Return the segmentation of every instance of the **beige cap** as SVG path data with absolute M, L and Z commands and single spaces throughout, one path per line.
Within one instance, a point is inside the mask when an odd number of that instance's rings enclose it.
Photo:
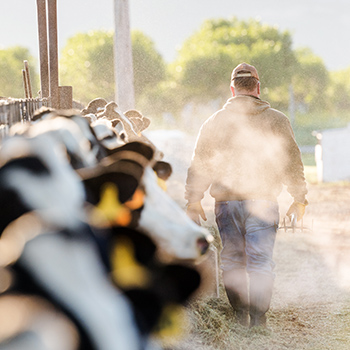
M 231 80 L 242 77 L 252 77 L 258 80 L 259 80 L 258 72 L 257 71 L 255 67 L 244 62 L 240 64 L 235 68 L 234 69 L 231 76 Z

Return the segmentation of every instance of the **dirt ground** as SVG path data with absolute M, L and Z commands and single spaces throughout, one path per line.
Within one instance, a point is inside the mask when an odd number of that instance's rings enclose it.
M 191 329 L 183 339 L 170 349 L 175 350 L 199 349 L 204 350 L 222 350 L 226 349 L 239 350 L 253 349 L 270 350 L 290 349 L 303 350 L 350 349 L 350 184 L 334 185 L 309 185 L 309 205 L 305 216 L 303 232 L 300 228 L 295 232 L 281 228 L 278 232 L 274 255 L 276 276 L 271 308 L 268 314 L 268 330 L 258 329 L 247 330 L 233 322 L 233 315 L 221 284 L 219 298 L 212 294 L 205 295 L 194 301 L 187 309 L 191 323 Z M 283 192 L 280 198 L 281 218 L 288 208 L 291 198 Z M 206 212 L 210 212 L 210 204 L 207 202 Z
M 219 299 L 214 295 L 205 295 L 193 301 L 187 310 L 190 321 L 184 337 L 168 349 L 176 350 L 199 349 L 203 350 L 244 349 L 274 350 L 289 349 L 301 350 L 350 349 L 350 183 L 332 184 L 309 184 L 308 205 L 303 223 L 304 229 L 296 232 L 279 230 L 277 237 L 274 254 L 276 276 L 271 308 L 268 314 L 268 330 L 258 328 L 250 330 L 243 328 L 235 323 L 225 294 L 221 285 Z M 175 141 L 162 144 L 169 160 L 173 165 L 174 173 L 168 189 L 169 193 L 180 205 L 184 206 L 183 193 L 183 186 L 193 147 L 193 140 L 185 142 L 179 135 Z M 213 201 L 207 195 L 202 203 L 209 219 L 204 225 L 215 230 L 213 214 Z M 291 197 L 284 191 L 279 198 L 281 218 L 283 217 L 292 201 Z

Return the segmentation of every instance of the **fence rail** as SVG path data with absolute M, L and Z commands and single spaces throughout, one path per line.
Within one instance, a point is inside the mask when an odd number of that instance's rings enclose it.
M 33 116 L 35 111 L 43 106 L 50 106 L 50 102 L 48 98 L 33 98 L 29 99 L 15 99 L 0 101 L 0 139 L 7 135 L 10 127 L 16 123 L 20 122 L 23 123 L 30 121 Z

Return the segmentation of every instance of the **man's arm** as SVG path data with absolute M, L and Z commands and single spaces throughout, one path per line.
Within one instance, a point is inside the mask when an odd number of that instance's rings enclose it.
M 301 153 L 295 139 L 294 133 L 290 124 L 288 120 L 284 128 L 286 147 L 286 160 L 284 172 L 284 183 L 287 187 L 287 190 L 291 195 L 294 199 L 294 200 L 287 213 L 287 217 L 296 213 L 298 222 L 302 218 L 305 212 L 305 208 L 308 203 L 306 196 L 308 192 L 305 178 L 304 173 L 304 167 L 302 162 Z
M 188 170 L 185 188 L 185 198 L 189 204 L 192 203 L 200 202 L 204 196 L 205 191 L 208 189 L 211 183 L 211 169 L 212 145 L 212 140 L 208 136 L 206 130 L 207 128 L 203 125 L 198 135 L 195 147 L 192 158 L 191 164 Z

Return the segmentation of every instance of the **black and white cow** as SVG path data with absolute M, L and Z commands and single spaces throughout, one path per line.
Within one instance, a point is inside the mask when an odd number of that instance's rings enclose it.
M 2 142 L 0 153 L 0 211 L 6 215 L 1 215 L 0 267 L 10 267 L 14 276 L 14 283 L 12 287 L 14 292 L 43 297 L 57 307 L 73 322 L 79 334 L 79 349 L 133 349 L 138 350 L 142 348 L 142 341 L 129 299 L 112 284 L 107 274 L 105 265 L 101 259 L 101 253 L 90 227 L 83 223 L 84 213 L 83 207 L 85 196 L 84 188 L 79 177 L 73 170 L 60 143 L 46 133 L 29 139 L 18 135 Z
M 64 329 L 69 329 L 74 346 L 74 334 L 79 334 L 78 349 L 140 349 L 148 346 L 148 337 L 157 325 L 165 307 L 174 304 L 183 305 L 198 286 L 200 281 L 199 274 L 191 268 L 179 265 L 163 265 L 155 257 L 155 246 L 148 237 L 134 230 L 118 228 L 104 230 L 104 235 L 99 236 L 86 225 L 82 224 L 84 193 L 75 172 L 71 168 L 63 150 L 50 135 L 45 133 L 32 138 L 15 135 L 1 146 L 0 158 L 3 162 L 0 172 L 0 194 L 2 199 L 0 210 L 8 210 L 8 216 L 2 217 L 0 247 L 1 257 L 0 266 L 10 266 L 15 279 L 10 292 L 22 293 L 35 299 L 42 298 L 52 306 L 48 307 L 39 306 L 41 316 L 34 314 L 35 318 L 54 314 L 52 327 L 58 323 Z M 90 175 L 92 181 L 113 182 L 120 188 L 120 202 L 126 201 L 137 186 L 137 182 L 142 175 L 142 167 L 138 157 L 133 160 L 130 154 L 133 144 L 128 144 L 120 154 L 129 155 L 105 166 L 98 174 Z M 123 248 L 120 237 L 133 243 L 134 261 L 141 263 L 148 282 L 140 287 L 126 282 L 122 278 L 125 262 L 113 264 L 112 254 L 102 248 L 101 242 L 108 242 L 107 247 Z M 18 330 L 9 344 L 19 349 L 23 341 L 25 350 L 39 346 L 42 337 L 47 336 L 44 330 L 30 327 Z M 106 270 L 114 272 L 116 288 L 111 288 L 110 281 L 106 276 Z M 0 306 L 6 302 L 17 299 L 12 293 L 0 298 Z M 54 342 L 62 345 L 54 331 Z M 59 318 L 53 306 L 63 313 Z M 130 162 L 134 164 L 136 159 L 139 163 L 130 168 Z M 137 178 L 130 184 L 130 175 Z M 16 204 L 11 209 L 9 203 Z M 110 244 L 115 239 L 117 244 Z M 139 145 L 140 150 L 146 146 Z M 100 176 L 107 173 L 107 177 Z

